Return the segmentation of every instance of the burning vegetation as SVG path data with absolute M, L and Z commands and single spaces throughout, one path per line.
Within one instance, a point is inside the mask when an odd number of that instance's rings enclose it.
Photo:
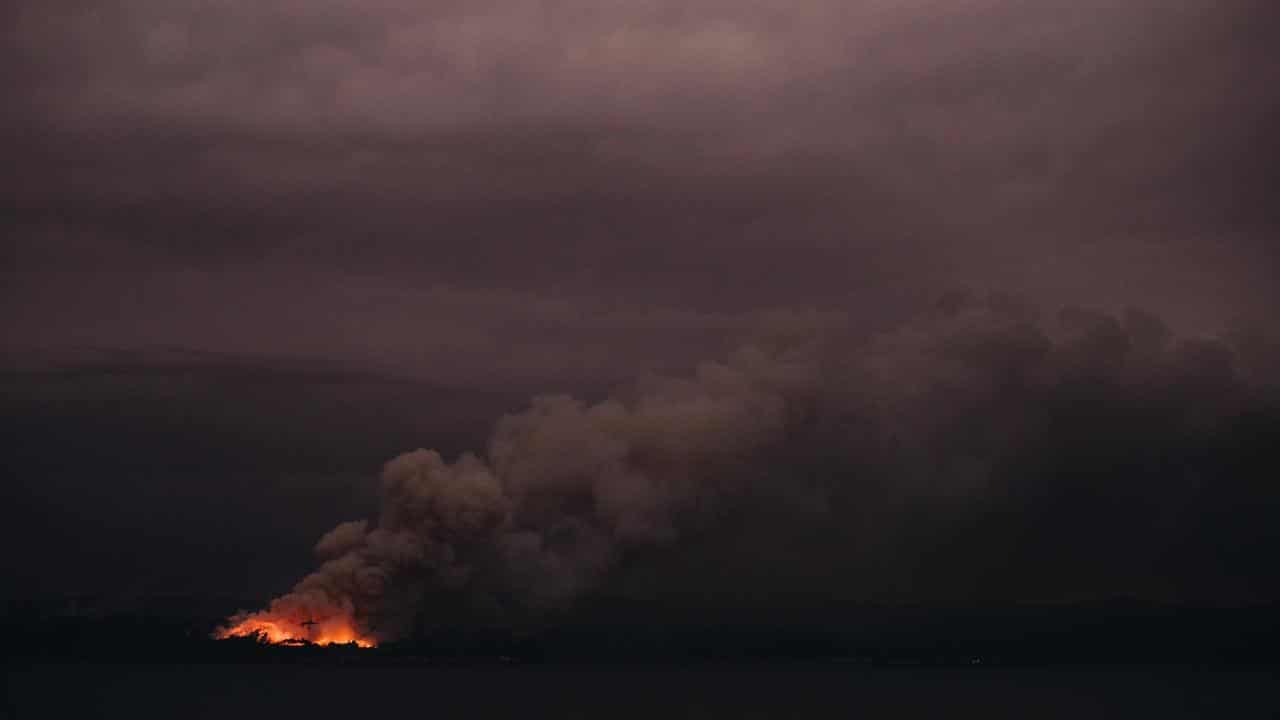
M 229 625 L 218 629 L 213 636 L 219 640 L 237 637 L 255 637 L 261 642 L 272 644 L 355 645 L 364 648 L 375 647 L 377 643 L 374 639 L 359 632 L 349 620 L 340 617 L 328 618 L 322 621 L 310 620 L 299 621 L 267 611 L 257 613 L 234 616 Z

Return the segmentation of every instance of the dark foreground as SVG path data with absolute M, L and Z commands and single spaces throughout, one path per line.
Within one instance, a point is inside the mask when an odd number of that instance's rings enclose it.
M 203 718 L 363 718 L 387 715 L 442 718 L 719 718 L 970 717 L 993 718 L 1280 718 L 1280 609 L 1274 606 L 1227 610 L 1164 608 L 1115 603 L 1099 607 L 1012 608 L 996 611 L 870 608 L 845 612 L 843 625 L 797 614 L 787 624 L 642 622 L 633 615 L 579 615 L 573 623 L 520 628 L 442 628 L 377 648 L 263 646 L 248 638 L 225 641 L 208 640 L 217 618 L 166 617 L 156 613 L 94 617 L 10 616 L 2 626 L 7 653 L 0 718 L 120 717 Z
M 172 665 L 36 664 L 9 668 L 4 709 L 13 718 L 107 717 L 208 718 L 365 718 L 378 716 L 452 718 L 592 718 L 835 718 L 858 717 L 927 718 L 955 716 L 990 718 L 1274 718 L 1280 710 L 1275 669 L 1262 667 L 1210 668 L 1143 666 L 1045 668 L 935 667 L 880 667 L 823 663 L 728 664 L 597 666 L 583 665 L 398 667 L 267 665 Z

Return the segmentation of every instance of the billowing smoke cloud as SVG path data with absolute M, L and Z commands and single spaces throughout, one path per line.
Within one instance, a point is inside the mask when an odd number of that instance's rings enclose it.
M 1280 508 L 1280 412 L 1274 379 L 1275 344 L 1257 333 L 1239 341 L 1175 338 L 1159 319 L 1134 310 L 1119 316 L 1069 308 L 1046 317 L 1014 298 L 957 293 L 944 298 L 928 317 L 867 341 L 775 328 L 724 361 L 702 364 L 688 377 L 642 379 L 595 404 L 564 396 L 536 398 L 527 411 L 500 419 L 484 456 L 466 454 L 451 463 L 432 450 L 415 450 L 385 464 L 378 518 L 340 524 L 316 543 L 321 566 L 263 613 L 235 618 L 237 622 L 270 621 L 301 637 L 396 636 L 462 605 L 518 612 L 563 607 L 603 587 L 626 588 L 629 574 L 653 592 L 664 583 L 695 587 L 728 604 L 744 592 L 714 594 L 736 583 L 796 592 L 811 590 L 845 601 L 1070 601 L 1099 595 L 1134 594 L 1158 599 L 1239 602 L 1275 597 L 1279 586 L 1263 559 L 1280 547 L 1273 519 Z M 688 571 L 691 563 L 715 572 Z

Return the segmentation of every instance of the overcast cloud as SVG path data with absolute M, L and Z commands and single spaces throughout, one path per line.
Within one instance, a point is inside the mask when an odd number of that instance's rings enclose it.
M 877 327 L 956 285 L 1014 290 L 1054 303 L 1145 306 L 1196 332 L 1210 332 L 1239 315 L 1257 316 L 1274 306 L 1275 211 L 1265 199 L 1275 177 L 1276 90 L 1266 80 L 1275 12 L 1262 2 L 983 2 L 507 2 L 475 3 L 235 2 L 19 3 L 4 39 L 13 79 L 3 141 L 9 156 L 5 326 L 8 347 L 77 342 L 86 323 L 137 342 L 174 340 L 184 325 L 229 324 L 220 315 L 234 312 L 242 329 L 216 333 L 213 345 L 291 344 L 324 354 L 280 308 L 279 287 L 307 284 L 292 302 L 358 315 L 368 303 L 352 296 L 352 283 L 386 293 L 495 292 L 475 310 L 448 306 L 459 329 L 511 292 L 644 313 L 754 313 L 774 308 L 835 310 Z M 672 363 L 700 358 L 651 328 L 633 339 L 665 347 Z M 413 313 L 378 310 L 375 324 L 413 331 Z M 158 290 L 177 271 L 202 273 L 189 290 Z M 147 307 L 127 304 L 138 287 Z

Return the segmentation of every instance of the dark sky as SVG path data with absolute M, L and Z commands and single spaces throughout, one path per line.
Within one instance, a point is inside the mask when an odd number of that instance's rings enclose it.
M 2 11 L 0 149 L 5 159 L 0 318 L 11 501 L 24 512 L 7 533 L 45 538 L 14 572 L 36 589 L 125 591 L 218 586 L 231 592 L 280 591 L 305 564 L 307 547 L 332 522 L 368 513 L 379 463 L 415 446 L 483 449 L 490 421 L 544 389 L 599 396 L 605 387 L 646 372 L 685 369 L 766 328 L 867 333 L 897 326 L 957 287 L 1012 293 L 1037 306 L 1142 307 L 1186 337 L 1269 323 L 1280 304 L 1280 211 L 1272 196 L 1280 178 L 1278 13 L 1268 0 L 810 0 L 498 0 L 424 3 L 399 0 L 134 0 L 119 3 L 17 1 Z M 103 572 L 108 563 L 136 563 L 146 572 Z

